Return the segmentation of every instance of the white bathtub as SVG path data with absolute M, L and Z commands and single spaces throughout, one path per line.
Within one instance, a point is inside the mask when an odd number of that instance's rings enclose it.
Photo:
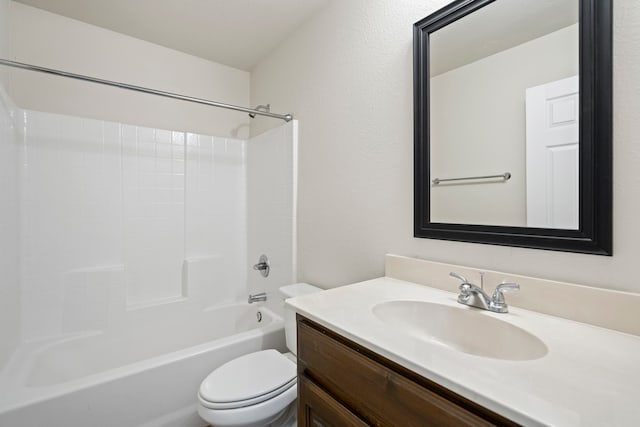
M 0 427 L 33 427 L 37 426 L 58 427 L 189 427 L 206 425 L 197 417 L 195 407 L 196 395 L 200 382 L 214 369 L 229 360 L 243 354 L 269 348 L 284 350 L 283 319 L 267 309 L 247 304 L 236 304 L 205 311 L 199 316 L 199 327 L 167 321 L 156 324 L 132 323 L 138 325 L 114 336 L 104 333 L 77 334 L 45 343 L 26 345 L 16 353 L 0 378 Z

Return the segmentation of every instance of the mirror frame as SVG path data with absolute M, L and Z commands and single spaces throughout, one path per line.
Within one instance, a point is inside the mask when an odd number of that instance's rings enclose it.
M 491 3 L 496 0 L 457 0 L 414 24 L 414 237 L 552 250 L 612 256 L 612 0 L 579 0 L 579 40 L 579 87 L 580 93 L 579 118 L 579 226 L 577 230 L 431 222 L 430 214 L 429 57 L 429 34 Z

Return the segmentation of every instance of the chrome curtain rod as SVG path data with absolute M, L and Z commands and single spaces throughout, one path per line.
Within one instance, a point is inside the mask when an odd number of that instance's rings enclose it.
M 506 181 L 511 178 L 511 172 L 506 172 L 503 174 L 480 176 L 467 177 L 453 178 L 444 179 L 436 178 L 432 180 L 433 185 L 437 185 L 443 182 L 457 181 L 472 180 L 487 179 L 500 178 Z
M 186 101 L 211 106 L 249 113 L 264 116 L 281 119 L 287 122 L 293 120 L 293 114 L 278 114 L 260 110 L 242 107 L 234 105 L 217 102 L 204 99 L 167 92 L 124 83 L 107 80 L 53 69 L 33 65 L 4 59 L 0 59 L 0 65 L 2 65 L 64 77 L 106 85 L 134 91 L 156 95 L 168 98 Z

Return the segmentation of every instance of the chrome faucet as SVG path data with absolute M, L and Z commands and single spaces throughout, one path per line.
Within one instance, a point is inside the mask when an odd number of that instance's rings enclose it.
M 248 303 L 260 302 L 268 300 L 267 299 L 267 295 L 265 292 L 261 292 L 261 293 L 254 294 L 250 294 L 248 298 Z
M 462 282 L 459 287 L 460 293 L 458 296 L 457 301 L 462 304 L 498 313 L 508 313 L 508 306 L 505 301 L 503 291 L 517 290 L 521 287 L 516 283 L 510 283 L 503 282 L 496 287 L 491 298 L 479 287 L 471 283 L 464 277 L 451 271 L 450 276 Z

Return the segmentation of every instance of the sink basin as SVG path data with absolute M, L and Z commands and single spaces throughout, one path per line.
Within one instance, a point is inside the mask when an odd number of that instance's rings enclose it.
M 483 312 L 465 307 L 457 307 L 421 301 L 389 301 L 373 306 L 373 315 L 388 325 L 397 328 L 398 332 L 420 340 L 434 341 L 453 349 L 469 354 L 490 358 L 508 360 L 530 360 L 540 358 L 547 354 L 547 347 L 539 338 L 523 329 L 488 315 Z

